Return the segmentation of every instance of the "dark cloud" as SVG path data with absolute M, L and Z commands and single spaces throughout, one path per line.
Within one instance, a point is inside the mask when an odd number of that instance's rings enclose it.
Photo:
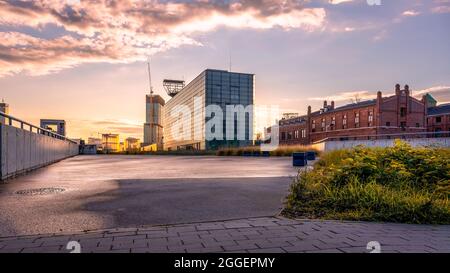
M 201 31 L 210 31 L 221 25 L 237 28 L 257 28 L 266 29 L 277 27 L 288 29 L 293 28 L 304 28 L 308 30 L 321 27 L 325 17 L 325 11 L 321 8 L 305 9 L 301 0 L 252 0 L 230 1 L 207 0 L 187 1 L 138 1 L 122 0 L 56 1 L 44 0 L 22 1 L 7 0 L 0 2 L 0 26 L 20 26 L 36 28 L 51 24 L 64 28 L 67 33 L 63 36 L 48 40 L 18 32 L 0 32 L 0 76 L 23 71 L 27 71 L 33 74 L 43 74 L 86 62 L 128 62 L 143 58 L 149 54 L 188 44 L 199 44 L 195 39 L 195 33 Z

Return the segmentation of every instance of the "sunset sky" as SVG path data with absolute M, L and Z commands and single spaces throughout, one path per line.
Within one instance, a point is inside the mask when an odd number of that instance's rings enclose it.
M 278 104 L 283 111 L 305 113 L 309 104 L 316 110 L 324 99 L 335 100 L 337 105 L 347 104 L 356 93 L 362 98 L 372 98 L 378 90 L 387 94 L 392 93 L 396 83 L 409 84 L 416 96 L 430 92 L 442 103 L 450 102 L 450 0 L 382 0 L 379 6 L 368 5 L 366 0 L 337 0 L 297 1 L 293 0 L 193 1 L 133 1 L 129 0 L 65 1 L 0 1 L 0 97 L 10 104 L 12 115 L 37 124 L 40 118 L 66 119 L 69 137 L 84 138 L 107 132 L 142 138 L 142 125 L 145 119 L 145 94 L 149 91 L 145 59 L 151 54 L 154 91 L 168 99 L 161 84 L 164 78 L 191 80 L 206 68 L 229 70 L 230 55 L 232 71 L 256 74 L 256 103 L 260 105 Z

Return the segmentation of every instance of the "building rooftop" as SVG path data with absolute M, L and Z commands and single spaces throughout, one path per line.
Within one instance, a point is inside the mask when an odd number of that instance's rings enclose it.
M 355 103 L 348 104 L 343 106 L 337 107 L 333 109 L 328 108 L 328 109 L 325 113 L 338 112 L 336 111 L 348 110 L 356 108 L 368 106 L 376 104 L 376 99 L 372 99 L 374 100 L 368 100 Z M 321 112 L 320 110 L 311 113 L 312 116 L 316 116 L 321 114 Z
M 443 104 L 433 107 L 428 108 L 428 115 L 437 115 L 450 114 L 450 103 L 446 103 L 448 104 Z
M 293 117 L 288 119 L 284 118 L 280 120 L 279 124 L 281 125 L 285 125 L 294 124 L 301 122 L 306 122 L 307 116 L 301 116 L 297 117 Z

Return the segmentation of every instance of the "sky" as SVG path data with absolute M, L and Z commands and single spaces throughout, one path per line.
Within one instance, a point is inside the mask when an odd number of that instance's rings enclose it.
M 146 59 L 151 57 L 153 91 L 168 100 L 161 82 L 165 78 L 191 80 L 206 68 L 221 69 L 254 74 L 256 79 L 255 98 L 257 105 L 277 105 L 284 112 L 305 113 L 308 105 L 317 110 L 325 100 L 335 100 L 337 106 L 347 104 L 356 96 L 362 99 L 374 98 L 378 90 L 387 95 L 392 94 L 396 83 L 408 84 L 417 98 L 429 91 L 441 103 L 450 102 L 450 0 L 328 0 L 306 1 L 296 0 L 186 1 L 150 0 L 146 1 L 114 0 L 83 1 L 79 0 L 55 1 L 42 0 L 24 1 L 0 1 L 0 95 L 10 106 L 10 115 L 38 124 L 40 118 L 66 119 L 69 138 L 97 137 L 99 133 L 120 133 L 122 138 L 130 136 L 142 138 L 145 118 L 145 94 L 149 92 Z

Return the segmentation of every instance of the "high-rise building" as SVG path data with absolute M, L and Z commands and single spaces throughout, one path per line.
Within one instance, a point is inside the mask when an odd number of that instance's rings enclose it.
M 164 107 L 165 101 L 161 96 L 157 95 L 149 94 L 151 95 L 146 95 L 146 121 L 144 124 L 144 141 L 143 146 L 151 145 L 152 144 L 156 144 L 158 149 L 162 149 L 163 145 L 163 137 L 162 116 L 162 112 Z
M 254 126 L 253 111 L 255 84 L 255 78 L 253 74 L 231 72 L 220 70 L 207 69 L 178 92 L 165 104 L 163 120 L 164 127 L 164 150 L 181 150 L 185 149 L 204 150 L 213 150 L 223 147 L 235 147 L 253 145 L 253 130 Z

